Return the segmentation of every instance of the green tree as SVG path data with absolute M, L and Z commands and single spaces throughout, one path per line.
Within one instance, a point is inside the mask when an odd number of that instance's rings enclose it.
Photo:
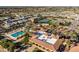
M 55 20 L 49 20 L 48 24 L 49 22 L 49 25 L 57 25 L 57 21 Z
M 22 42 L 22 43 L 26 43 L 25 44 L 29 42 L 29 36 L 25 36 L 25 37 Z
M 13 42 L 7 39 L 6 40 L 2 40 L 0 43 L 1 47 L 2 46 L 9 51 L 13 52 L 14 50 L 13 46 L 14 46 Z
M 38 19 L 41 20 L 45 18 L 46 17 L 44 17 L 40 14 L 39 14 L 36 16 L 40 18 Z

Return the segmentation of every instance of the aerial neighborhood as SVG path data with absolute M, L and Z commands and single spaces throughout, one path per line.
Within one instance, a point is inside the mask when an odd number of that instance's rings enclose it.
M 7 8 L 3 7 L 5 8 L 0 8 L 0 52 L 79 52 L 79 10 L 78 12 L 79 8 L 77 7 L 12 7 L 14 8 L 10 7 Z

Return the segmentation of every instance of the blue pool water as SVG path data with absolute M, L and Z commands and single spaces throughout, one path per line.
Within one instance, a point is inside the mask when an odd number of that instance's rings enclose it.
M 24 32 L 17 32 L 15 33 L 10 35 L 13 37 L 17 38 L 19 36 L 24 34 Z

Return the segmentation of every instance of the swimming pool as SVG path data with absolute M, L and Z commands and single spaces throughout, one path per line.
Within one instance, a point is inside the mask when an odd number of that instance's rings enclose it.
M 17 32 L 10 35 L 15 38 L 16 38 L 24 34 L 25 33 L 21 31 L 19 32 Z

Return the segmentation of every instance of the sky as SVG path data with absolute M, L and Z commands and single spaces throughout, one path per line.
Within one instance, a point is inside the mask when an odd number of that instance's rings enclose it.
M 78 6 L 79 4 L 79 0 L 0 0 L 0 6 Z

